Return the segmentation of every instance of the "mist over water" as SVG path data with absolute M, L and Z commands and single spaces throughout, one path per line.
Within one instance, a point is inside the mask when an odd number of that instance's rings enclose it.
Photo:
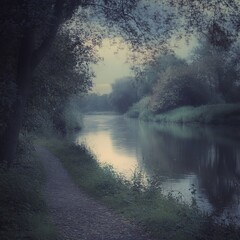
M 191 190 L 197 190 L 195 195 L 198 205 L 202 210 L 212 212 L 219 216 L 224 216 L 228 215 L 232 216 L 239 215 L 240 211 L 239 207 L 240 195 L 239 187 L 240 171 L 240 132 L 236 128 L 219 126 L 214 127 L 199 125 L 194 125 L 158 124 L 142 122 L 132 119 L 128 119 L 118 115 L 95 114 L 84 116 L 84 129 L 77 137 L 77 142 L 80 143 L 84 142 L 96 156 L 100 163 L 106 163 L 112 165 L 115 170 L 130 179 L 135 169 L 138 168 L 142 169 L 146 175 L 151 176 L 157 175 L 161 177 L 163 191 L 167 192 L 171 191 L 175 194 L 181 193 L 182 199 L 190 204 L 192 196 Z

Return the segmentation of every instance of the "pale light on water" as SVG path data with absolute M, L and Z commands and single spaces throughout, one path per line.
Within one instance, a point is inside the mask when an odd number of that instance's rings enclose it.
M 86 144 L 96 156 L 99 162 L 112 165 L 115 170 L 130 179 L 133 173 L 136 168 L 142 169 L 145 174 L 149 176 L 153 176 L 157 175 L 161 177 L 163 191 L 167 192 L 172 191 L 176 195 L 179 193 L 184 201 L 190 203 L 192 198 L 191 191 L 194 189 L 198 206 L 205 211 L 211 211 L 218 215 L 222 216 L 239 214 L 240 190 L 239 186 L 240 172 L 240 133 L 238 129 L 222 127 L 209 127 L 197 125 L 190 126 L 184 125 L 162 125 L 150 123 L 145 123 L 115 115 L 96 115 L 87 115 L 84 120 L 85 126 L 83 130 L 76 139 L 80 143 L 85 142 Z
M 110 165 L 121 174 L 130 178 L 134 170 L 138 166 L 137 161 L 135 155 L 130 153 L 126 151 L 122 148 L 117 148 L 117 146 L 114 146 L 110 136 L 106 131 L 100 131 L 95 133 L 91 132 L 87 133 L 84 134 L 84 137 L 80 136 L 77 141 L 79 143 L 83 143 L 87 145 L 91 150 L 94 155 L 96 155 L 97 158 L 99 162 Z

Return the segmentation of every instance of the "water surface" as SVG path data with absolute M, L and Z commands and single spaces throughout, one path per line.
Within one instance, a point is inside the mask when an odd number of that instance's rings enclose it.
M 239 189 L 240 177 L 240 132 L 238 128 L 225 127 L 221 126 L 215 127 L 196 125 L 159 124 L 140 122 L 137 120 L 124 118 L 123 116 L 107 114 L 94 114 L 84 116 L 84 130 L 78 135 L 77 140 L 80 143 L 84 142 L 92 151 L 96 155 L 99 162 L 112 165 L 115 170 L 130 179 L 136 168 L 141 168 L 146 175 L 153 176 L 156 174 L 162 178 L 162 187 L 164 191 L 181 192 L 185 201 L 190 203 L 192 198 L 191 189 L 196 189 L 196 194 L 197 204 L 202 210 L 213 212 L 220 216 L 233 215 L 239 215 L 240 211 L 240 193 Z

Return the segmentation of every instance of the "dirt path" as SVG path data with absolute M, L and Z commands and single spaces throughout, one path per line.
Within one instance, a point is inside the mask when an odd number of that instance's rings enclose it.
M 44 191 L 44 196 L 53 222 L 59 232 L 60 238 L 58 239 L 71 240 L 150 240 L 150 238 L 137 227 L 122 217 L 116 214 L 100 203 L 88 196 L 77 187 L 60 162 L 60 160 L 43 147 L 37 146 L 36 150 L 43 164 L 46 171 L 47 179 Z

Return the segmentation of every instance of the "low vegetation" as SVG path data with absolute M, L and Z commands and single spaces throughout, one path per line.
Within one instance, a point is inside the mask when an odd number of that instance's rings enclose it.
M 139 105 L 135 104 L 126 115 L 133 118 L 138 118 L 142 120 L 151 121 L 162 123 L 190 123 L 213 124 L 221 124 L 238 125 L 240 122 L 240 104 L 225 104 L 205 105 L 197 107 L 188 106 L 182 107 L 177 108 L 160 114 L 155 114 L 144 108 L 139 107 Z
M 21 158 L 11 169 L 7 170 L 1 167 L 0 172 L 0 240 L 21 240 L 25 239 L 34 240 L 51 240 L 56 239 L 56 233 L 48 218 L 48 214 L 47 209 L 43 200 L 41 192 L 44 181 L 44 173 L 41 165 L 34 155 L 25 148 L 20 151 Z
M 131 180 L 127 180 L 113 171 L 111 167 L 107 166 L 103 166 L 99 164 L 94 156 L 83 146 L 78 146 L 63 141 L 55 140 L 41 141 L 46 146 L 56 155 L 60 158 L 64 166 L 69 172 L 77 184 L 88 193 L 99 199 L 118 212 L 133 220 L 138 222 L 144 228 L 154 236 L 160 239 L 214 239 L 218 240 L 225 239 L 239 239 L 239 228 L 233 223 L 216 222 L 209 216 L 202 213 L 196 206 L 194 199 L 191 206 L 184 203 L 181 199 L 181 194 L 178 198 L 170 192 L 167 196 L 162 194 L 161 183 L 158 178 L 147 179 L 141 171 L 136 171 Z

